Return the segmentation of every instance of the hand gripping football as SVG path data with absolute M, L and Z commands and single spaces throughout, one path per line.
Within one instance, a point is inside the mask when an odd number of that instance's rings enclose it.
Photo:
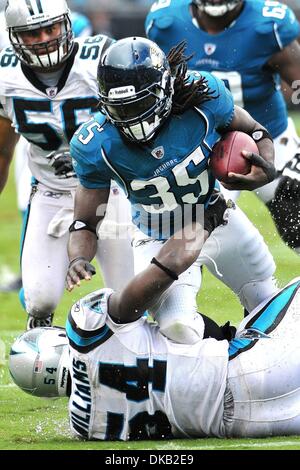
M 259 152 L 256 144 L 252 137 L 243 132 L 237 131 L 232 131 L 223 135 L 220 141 L 217 142 L 213 148 L 210 161 L 210 167 L 212 170 L 215 177 L 219 180 L 224 182 L 228 182 L 228 173 L 232 172 L 245 175 L 250 172 L 251 164 L 241 153 L 243 150 L 254 153 L 259 154 Z

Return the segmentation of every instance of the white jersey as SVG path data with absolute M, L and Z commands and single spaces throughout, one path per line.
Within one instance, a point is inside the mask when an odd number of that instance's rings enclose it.
M 4 11 L 1 11 L 0 14 L 0 50 L 4 48 L 9 46 L 9 37 L 8 33 L 6 29 L 6 23 L 5 18 Z
M 186 437 L 212 435 L 224 437 L 225 429 L 223 419 L 228 359 L 228 342 L 205 339 L 191 346 L 172 342 L 160 333 L 157 325 L 148 323 L 145 317 L 128 324 L 115 324 L 109 316 L 107 310 L 108 300 L 113 290 L 103 289 L 89 295 L 73 306 L 67 322 L 67 333 L 70 343 L 70 366 L 72 381 L 72 389 L 69 405 L 71 428 L 74 433 L 89 439 L 114 440 L 140 439 L 170 437 Z
M 61 180 L 54 175 L 54 171 L 46 158 L 52 151 L 61 151 L 69 149 L 69 143 L 76 129 L 84 122 L 90 119 L 95 111 L 98 102 L 97 79 L 97 68 L 100 56 L 111 41 L 107 36 L 97 35 L 97 36 L 79 39 L 75 41 L 74 50 L 66 62 L 64 70 L 56 86 L 47 86 L 40 81 L 30 68 L 21 64 L 11 48 L 4 49 L 0 56 L 0 115 L 10 120 L 16 131 L 21 134 L 30 142 L 29 161 L 29 167 L 34 177 L 40 182 L 54 189 L 67 190 L 75 188 L 77 184 L 77 179 L 73 178 Z

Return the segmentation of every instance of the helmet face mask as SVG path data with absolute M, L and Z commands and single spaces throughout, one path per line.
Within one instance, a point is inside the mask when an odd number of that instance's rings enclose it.
M 24 333 L 16 339 L 11 348 L 9 360 L 9 371 L 14 382 L 25 392 L 35 396 L 53 398 L 67 395 L 68 388 L 69 360 L 68 342 L 64 328 L 50 328 L 35 328 Z
M 241 0 L 194 0 L 195 5 L 196 4 L 200 11 L 205 12 L 208 16 L 218 17 L 222 16 L 231 11 L 234 10 L 239 3 L 241 3 Z
M 167 60 L 164 54 L 153 42 L 143 38 L 127 38 L 112 45 L 107 51 L 98 69 L 98 77 L 100 108 L 107 118 L 113 124 L 128 138 L 136 142 L 145 142 L 151 139 L 155 133 L 170 113 L 172 104 L 173 86 L 173 80 Z M 125 57 L 120 61 L 117 57 Z
M 5 12 L 6 22 L 10 41 L 18 58 L 24 63 L 30 67 L 37 69 L 50 69 L 58 66 L 66 60 L 71 54 L 73 47 L 73 35 L 69 9 L 65 0 L 53 0 L 46 2 L 46 0 L 27 2 L 24 0 L 8 0 Z M 35 32 L 43 28 L 50 28 L 56 25 L 60 25 L 60 33 L 53 38 L 45 42 L 37 42 L 29 44 L 24 42 L 22 37 L 26 33 Z

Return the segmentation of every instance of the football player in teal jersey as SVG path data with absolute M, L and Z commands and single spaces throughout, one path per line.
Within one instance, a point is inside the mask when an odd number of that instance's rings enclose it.
M 292 248 L 300 253 L 300 157 L 298 149 L 299 141 L 293 122 L 288 118 L 286 105 L 280 86 L 280 78 L 295 88 L 300 76 L 300 47 L 296 39 L 300 34 L 299 24 L 290 8 L 276 1 L 264 0 L 159 0 L 154 3 L 146 20 L 146 31 L 149 38 L 156 42 L 166 52 L 175 44 L 182 40 L 186 40 L 188 53 L 193 55 L 188 66 L 193 70 L 213 72 L 217 77 L 221 78 L 233 94 L 236 104 L 243 107 L 270 132 L 274 140 L 275 150 L 275 166 L 278 171 L 278 177 L 274 182 L 256 190 L 257 195 L 268 207 L 283 241 Z
M 124 189 L 132 206 L 132 218 L 136 228 L 133 241 L 136 272 L 142 270 L 155 255 L 165 240 L 189 221 L 198 219 L 203 211 L 219 197 L 214 176 L 210 171 L 209 162 L 212 147 L 222 133 L 231 130 L 239 130 L 259 137 L 257 143 L 260 155 L 246 154 L 252 164 L 249 175 L 232 175 L 231 180 L 242 189 L 254 189 L 274 179 L 275 171 L 272 163 L 274 148 L 270 134 L 244 110 L 233 104 L 232 95 L 221 80 L 208 73 L 193 75 L 189 82 L 186 78 L 186 63 L 183 45 L 176 46 L 167 57 L 153 41 L 135 37 L 121 40 L 109 47 L 99 64 L 98 79 L 101 113 L 80 127 L 72 139 L 70 149 L 80 184 L 76 192 L 74 221 L 70 228 L 69 256 L 70 262 L 67 278 L 67 286 L 69 291 L 83 279 L 91 278 L 89 261 L 94 257 L 97 239 L 96 227 L 104 216 L 110 182 L 112 178 Z M 249 311 L 277 289 L 273 277 L 275 266 L 272 258 L 260 235 L 238 207 L 228 210 L 228 225 L 216 228 L 205 244 L 199 258 L 149 310 L 160 324 L 161 331 L 178 341 L 193 343 L 198 340 L 198 333 L 194 331 L 194 315 L 198 316 L 195 298 L 201 283 L 200 265 L 206 264 L 213 274 L 224 282 L 238 295 L 243 306 Z

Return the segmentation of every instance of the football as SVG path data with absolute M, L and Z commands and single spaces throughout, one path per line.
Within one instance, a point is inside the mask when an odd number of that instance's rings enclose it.
M 212 170 L 215 177 L 219 180 L 226 183 L 227 181 L 228 173 L 232 172 L 240 174 L 245 174 L 249 173 L 251 166 L 250 162 L 240 153 L 244 150 L 250 152 L 259 153 L 256 143 L 248 134 L 238 131 L 232 131 L 223 135 L 220 141 L 219 141 L 213 146 L 210 162 L 210 167 Z

